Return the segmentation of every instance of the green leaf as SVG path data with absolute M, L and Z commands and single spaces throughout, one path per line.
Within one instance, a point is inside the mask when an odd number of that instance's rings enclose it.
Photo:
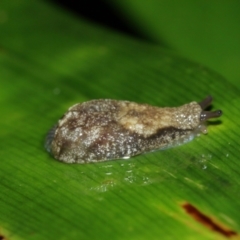
M 179 239 L 215 239 L 225 234 L 221 227 L 210 230 L 213 225 L 196 221 L 191 215 L 187 214 L 182 205 L 188 203 L 195 207 L 202 213 L 236 232 L 239 232 L 239 181 L 238 120 L 239 116 L 238 105 L 239 99 L 238 90 L 222 77 L 201 65 L 188 60 L 160 47 L 129 38 L 98 26 L 94 26 L 80 19 L 75 18 L 64 11 L 43 1 L 3 0 L 1 4 L 0 47 L 1 81 L 0 96 L 1 110 L 0 185 L 1 189 L 0 202 L 0 239 Z M 224 114 L 220 120 L 209 122 L 208 135 L 202 135 L 187 144 L 163 151 L 159 151 L 124 160 L 111 161 L 95 164 L 65 164 L 53 159 L 44 149 L 44 139 L 47 132 L 70 106 L 75 103 L 100 98 L 123 99 L 160 106 L 177 106 L 193 100 L 200 101 L 208 94 L 212 94 L 215 99 L 213 105 L 214 109 L 222 109 Z
M 118 11 L 122 12 L 122 16 L 128 19 L 128 23 L 133 26 L 146 36 L 158 43 L 163 43 L 168 46 L 175 49 L 185 56 L 202 63 L 214 69 L 225 76 L 238 87 L 240 75 L 239 67 L 240 59 L 240 27 L 239 29 L 240 16 L 239 12 L 240 6 L 240 2 L 236 0 L 230 1 L 199 1 L 185 0 L 179 1 L 157 0 L 151 0 L 147 1 L 143 0 L 118 0 L 114 1 L 108 0 Z

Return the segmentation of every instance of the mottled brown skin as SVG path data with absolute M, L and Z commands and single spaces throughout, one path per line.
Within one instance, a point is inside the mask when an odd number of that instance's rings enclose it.
M 104 161 L 108 160 L 126 158 L 147 152 L 168 147 L 179 141 L 184 141 L 200 126 L 200 117 L 202 110 L 201 106 L 197 102 L 192 102 L 176 108 L 160 108 L 144 104 L 138 104 L 133 102 L 112 100 L 94 100 L 80 104 L 77 104 L 70 108 L 66 114 L 59 121 L 56 127 L 50 133 L 50 137 L 47 141 L 46 146 L 55 158 L 61 161 L 69 163 L 84 163 Z

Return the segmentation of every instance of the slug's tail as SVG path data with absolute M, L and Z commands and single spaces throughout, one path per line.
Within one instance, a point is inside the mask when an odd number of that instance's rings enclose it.
M 50 154 L 51 152 L 51 147 L 52 141 L 54 137 L 56 128 L 56 124 L 48 133 L 45 140 L 45 148 Z

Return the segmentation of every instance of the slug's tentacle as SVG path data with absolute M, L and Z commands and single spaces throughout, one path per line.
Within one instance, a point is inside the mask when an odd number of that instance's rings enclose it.
M 222 115 L 222 111 L 221 110 L 217 110 L 212 112 L 210 111 L 202 111 L 200 117 L 200 121 L 202 122 L 207 120 L 211 118 L 216 118 L 221 116 Z
M 210 96 L 208 96 L 202 101 L 198 103 L 202 109 L 203 110 L 207 108 L 211 103 L 213 99 L 212 96 L 208 95 Z
M 216 118 L 221 116 L 222 115 L 222 111 L 221 110 L 217 110 L 212 112 L 210 111 L 202 111 L 200 115 L 200 121 L 202 122 L 206 121 L 211 118 Z M 210 95 L 206 97 L 203 101 L 199 102 L 199 104 L 202 109 L 203 110 L 208 107 L 211 103 L 213 99 Z

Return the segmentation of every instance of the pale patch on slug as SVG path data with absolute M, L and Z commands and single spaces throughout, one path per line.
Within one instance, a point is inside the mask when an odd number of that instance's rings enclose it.
M 220 110 L 214 112 L 202 111 L 211 103 L 212 99 L 210 96 L 200 103 L 192 102 L 179 107 L 169 108 L 160 108 L 144 104 L 140 104 L 132 102 L 103 99 L 86 102 L 72 106 L 63 117 L 59 120 L 57 125 L 50 131 L 47 137 L 45 145 L 47 150 L 58 160 L 69 163 L 82 163 L 97 162 L 116 159 L 124 159 L 147 152 L 170 147 L 191 140 L 197 132 L 201 131 L 206 133 L 206 128 L 202 123 L 210 118 L 218 117 L 222 114 Z
M 150 136 L 157 133 L 161 129 L 171 127 L 184 130 L 185 129 L 194 129 L 200 124 L 200 120 L 199 116 L 202 110 L 199 104 L 195 102 L 190 103 L 177 108 L 160 108 L 152 106 L 146 105 L 140 105 L 136 103 L 128 102 L 120 102 L 119 104 L 121 107 L 119 112 L 117 116 L 118 123 L 128 130 L 135 132 L 146 137 Z

